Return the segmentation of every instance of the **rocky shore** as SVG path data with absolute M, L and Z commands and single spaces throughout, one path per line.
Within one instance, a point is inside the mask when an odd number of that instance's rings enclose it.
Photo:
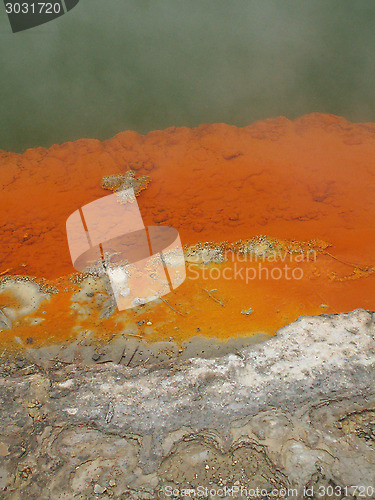
M 132 365 L 122 359 L 87 364 L 82 360 L 60 361 L 52 348 L 48 361 L 36 349 L 2 375 L 0 381 L 1 414 L 0 469 L 0 497 L 6 499 L 95 499 L 216 498 L 345 498 L 373 498 L 375 483 L 375 314 L 362 309 L 345 314 L 304 317 L 278 331 L 276 336 L 254 345 L 240 347 L 206 358 L 172 356 Z

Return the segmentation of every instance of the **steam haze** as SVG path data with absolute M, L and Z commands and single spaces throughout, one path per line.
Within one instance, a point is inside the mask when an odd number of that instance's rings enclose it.
M 355 121 L 375 121 L 375 1 L 325 0 L 303 1 L 199 0 L 81 0 L 77 7 L 62 17 L 39 27 L 15 34 L 11 32 L 3 3 L 0 4 L 1 69 L 0 96 L 0 149 L 20 152 L 30 147 L 45 146 L 85 137 L 106 139 L 123 130 L 131 129 L 142 133 L 171 126 L 196 126 L 203 123 L 223 122 L 243 126 L 257 120 L 283 115 L 291 119 L 306 113 L 317 112 L 333 113 Z

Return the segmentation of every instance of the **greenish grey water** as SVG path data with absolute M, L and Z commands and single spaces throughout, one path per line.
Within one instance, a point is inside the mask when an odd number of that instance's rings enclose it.
M 196 126 L 202 123 L 223 122 L 242 126 L 257 120 L 282 115 L 291 118 L 314 111 L 333 113 L 355 121 L 375 121 L 375 1 L 328 0 L 82 0 L 70 13 L 44 25 L 24 32 L 13 34 L 10 29 L 3 4 L 0 4 L 0 72 L 0 149 L 19 151 L 40 145 L 45 146 L 83 137 L 108 138 L 123 130 L 130 129 L 142 132 L 174 126 Z

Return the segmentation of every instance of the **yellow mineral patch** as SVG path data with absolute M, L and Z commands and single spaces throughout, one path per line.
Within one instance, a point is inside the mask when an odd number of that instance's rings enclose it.
M 145 175 L 137 177 L 133 170 L 129 170 L 124 174 L 115 174 L 102 177 L 101 185 L 103 189 L 107 189 L 112 191 L 117 192 L 131 188 L 133 188 L 136 195 L 138 195 L 142 190 L 146 189 L 148 184 L 151 180 L 150 176 Z

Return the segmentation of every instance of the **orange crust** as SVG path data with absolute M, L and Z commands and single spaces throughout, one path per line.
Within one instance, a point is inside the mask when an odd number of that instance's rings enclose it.
M 161 224 L 176 227 L 185 246 L 208 241 L 232 243 L 261 235 L 296 244 L 314 240 L 324 243 L 318 250 L 316 262 L 292 264 L 304 268 L 303 279 L 291 282 L 287 280 L 253 280 L 250 286 L 241 280 L 191 280 L 192 268 L 188 265 L 188 279 L 174 293 L 165 297 L 166 301 L 141 310 L 118 313 L 108 320 L 98 320 L 95 315 L 83 325 L 69 309 L 71 292 L 53 295 L 46 309 L 45 322 L 31 327 L 21 321 L 16 330 L 6 331 L 4 339 L 16 335 L 21 338 L 33 336 L 36 342 L 51 339 L 61 341 L 76 333 L 75 325 L 109 335 L 128 322 L 144 318 L 154 326 L 150 341 L 173 336 L 182 340 L 198 333 L 224 338 L 263 331 L 271 333 L 300 315 L 347 311 L 359 307 L 373 309 L 375 302 L 374 254 L 375 244 L 375 124 L 354 124 L 333 115 L 313 114 L 291 121 L 284 118 L 270 119 L 242 128 L 221 124 L 203 125 L 195 129 L 175 128 L 152 132 L 144 136 L 133 132 L 124 132 L 105 142 L 86 139 L 51 147 L 28 150 L 22 154 L 0 152 L 0 180 L 2 187 L 0 206 L 1 231 L 0 276 L 25 275 L 45 278 L 59 290 L 66 286 L 67 276 L 73 273 L 65 232 L 66 219 L 75 209 L 109 193 L 101 187 L 102 177 L 134 170 L 137 176 L 148 175 L 153 179 L 138 199 L 145 225 Z M 226 305 L 222 306 L 203 290 L 217 289 L 215 297 Z M 210 264 L 201 268 L 232 266 L 233 262 L 227 264 Z M 9 304 L 4 294 L 0 294 L 0 306 Z M 249 315 L 241 314 L 241 310 L 251 308 L 255 311 Z M 181 317 L 168 304 L 187 315 Z M 253 267 L 258 263 L 252 262 L 242 266 Z

